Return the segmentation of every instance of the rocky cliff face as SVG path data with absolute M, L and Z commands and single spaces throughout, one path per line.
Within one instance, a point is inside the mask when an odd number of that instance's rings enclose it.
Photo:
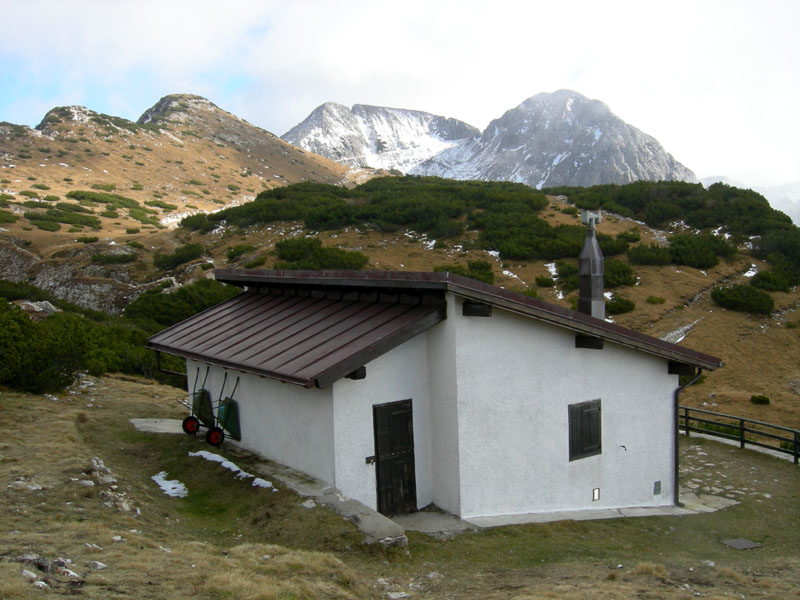
M 418 111 L 371 106 L 357 104 L 350 109 L 337 103 L 326 103 L 317 108 L 301 123 L 281 137 L 289 143 L 349 166 L 393 169 L 408 172 L 430 157 L 455 146 L 479 133 L 477 129 L 463 122 Z
M 462 122 L 415 111 L 356 105 L 352 109 L 329 103 L 318 108 L 302 123 L 285 134 L 283 138 L 305 149 L 346 164 L 394 169 L 421 175 L 435 175 L 447 178 L 516 181 L 538 188 L 560 185 L 592 185 L 604 183 L 626 183 L 637 180 L 677 180 L 696 181 L 694 174 L 668 154 L 655 139 L 621 120 L 604 103 L 589 99 L 573 91 L 561 90 L 554 93 L 536 95 L 492 122 L 482 133 Z

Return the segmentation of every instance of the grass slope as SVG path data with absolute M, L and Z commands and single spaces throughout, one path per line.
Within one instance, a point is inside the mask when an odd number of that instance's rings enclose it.
M 0 511 L 4 516 L 0 539 L 0 598 L 39 598 L 43 594 L 22 573 L 26 569 L 46 583 L 51 594 L 89 598 L 167 598 L 189 596 L 203 599 L 318 598 L 377 598 L 406 592 L 411 598 L 666 598 L 751 596 L 785 599 L 800 589 L 800 507 L 796 501 L 800 488 L 796 467 L 789 462 L 695 438 L 682 447 L 682 484 L 699 493 L 712 493 L 736 499 L 741 503 L 720 512 L 690 516 L 555 523 L 498 528 L 442 540 L 411 533 L 408 554 L 362 546 L 360 533 L 349 523 L 321 507 L 310 509 L 301 506 L 302 499 L 278 485 L 278 492 L 255 488 L 214 463 L 187 456 L 188 452 L 208 448 L 198 437 L 137 432 L 127 420 L 134 417 L 178 417 L 183 414 L 175 400 L 181 391 L 130 378 L 84 379 L 67 394 L 49 397 L 1 392 L 0 417 L 7 427 L 0 449 Z M 171 498 L 162 493 L 149 477 L 163 470 L 190 490 L 186 498 Z M 254 473 L 262 461 L 226 447 L 218 451 L 244 469 Z M 720 542 L 740 536 L 763 544 L 759 550 L 735 551 Z M 76 577 L 56 567 L 48 575 L 32 563 L 35 554 L 52 564 L 60 557 Z M 115 482 L 98 473 L 96 459 L 101 459 Z

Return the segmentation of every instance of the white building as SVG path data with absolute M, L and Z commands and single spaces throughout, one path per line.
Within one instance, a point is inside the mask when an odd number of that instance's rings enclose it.
M 678 375 L 721 366 L 720 360 L 595 318 L 449 273 L 223 270 L 216 270 L 216 279 L 245 288 L 244 293 L 151 337 L 149 347 L 186 358 L 189 390 L 208 389 L 214 401 L 235 391 L 243 447 L 332 484 L 344 494 L 386 514 L 406 513 L 431 504 L 465 519 L 557 511 L 671 505 L 676 503 Z

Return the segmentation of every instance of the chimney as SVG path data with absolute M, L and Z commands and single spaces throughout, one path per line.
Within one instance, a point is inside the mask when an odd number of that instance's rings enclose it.
M 579 258 L 578 274 L 579 284 L 578 311 L 600 319 L 605 319 L 604 276 L 604 259 L 596 238 L 595 224 L 601 221 L 601 211 L 589 211 L 583 210 L 581 216 L 582 223 L 587 226 L 587 236 Z

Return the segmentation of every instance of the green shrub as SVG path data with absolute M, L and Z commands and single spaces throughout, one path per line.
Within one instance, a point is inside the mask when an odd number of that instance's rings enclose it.
M 126 242 L 126 246 L 127 245 L 134 248 L 142 250 L 145 247 L 139 242 L 134 240 L 130 240 Z
M 765 395 L 761 395 L 755 394 L 756 395 L 751 395 L 750 400 L 752 403 L 762 405 L 770 404 L 770 398 Z
M 642 265 L 665 265 L 672 262 L 672 255 L 669 248 L 653 244 L 647 245 L 641 244 L 631 248 L 627 252 L 627 257 L 631 263 Z
M 107 192 L 111 192 L 116 189 L 116 185 L 111 183 L 103 184 L 96 183 L 91 185 L 91 189 L 100 190 Z
M 662 297 L 654 296 L 648 296 L 648 297 L 646 301 L 651 304 L 664 304 L 666 300 Z
M 180 265 L 198 258 L 203 255 L 204 249 L 200 243 L 189 243 L 175 249 L 171 254 L 167 255 L 156 253 L 153 262 L 155 267 L 161 269 L 172 269 Z
M 537 287 L 554 287 L 555 283 L 553 279 L 549 276 L 537 276 L 535 279 L 535 283 Z
M 79 204 L 62 202 L 56 204 L 55 209 L 62 211 L 78 213 L 87 214 L 94 214 L 94 211 L 89 208 L 83 206 Z
M 58 202 L 60 199 L 60 197 L 56 195 L 47 195 L 42 199 L 48 202 Z
M 467 276 L 486 283 L 493 284 L 495 279 L 491 263 L 483 260 L 477 260 L 475 261 L 468 261 L 467 266 Z
M 92 256 L 92 263 L 107 265 L 116 264 L 126 264 L 137 260 L 138 256 L 132 253 L 126 253 L 124 254 L 98 254 Z
M 558 278 L 561 279 L 570 277 L 574 275 L 577 276 L 578 272 L 578 268 L 576 264 L 565 261 L 556 261 L 556 270 Z
M 0 209 L 0 224 L 8 224 L 13 223 L 17 221 L 18 217 L 9 211 L 4 210 Z
M 157 207 L 169 212 L 176 210 L 179 206 L 172 204 L 168 203 L 158 200 L 153 200 L 151 201 L 145 201 L 144 203 L 146 206 Z
M 612 298 L 605 303 L 607 315 L 617 315 L 633 311 L 635 308 L 635 303 L 632 301 L 616 294 L 614 294 Z
M 640 241 L 640 234 L 639 230 L 635 228 L 632 228 L 628 230 L 617 235 L 617 239 L 621 239 L 630 243 L 636 243 Z
M 737 250 L 721 238 L 708 234 L 695 235 L 689 234 L 677 234 L 669 238 L 672 261 L 677 264 L 690 266 L 700 269 L 710 268 L 718 264 L 718 257 L 732 257 Z
M 228 247 L 226 251 L 226 256 L 229 262 L 234 262 L 238 258 L 247 252 L 251 252 L 255 250 L 255 246 L 248 244 L 240 244 L 232 247 Z
M 771 314 L 774 308 L 774 300 L 768 294 L 749 285 L 737 285 L 729 287 L 715 287 L 711 293 L 711 298 L 715 303 L 724 308 L 737 311 L 754 313 L 767 315 Z
M 126 228 L 126 234 L 136 234 L 140 233 L 140 228 Z
M 61 228 L 59 223 L 53 221 L 39 220 L 28 218 L 31 223 L 40 230 L 52 232 L 59 231 Z
M 200 181 L 196 179 L 191 179 L 186 182 L 186 183 L 190 185 L 202 185 L 204 184 Z
M 331 269 L 354 270 L 362 269 L 368 263 L 368 257 L 360 252 L 342 250 L 337 248 L 323 247 L 319 238 L 295 238 L 279 241 L 275 246 L 278 256 L 281 261 L 276 267 L 280 269 L 325 270 Z
M 210 221 L 206 215 L 201 213 L 188 216 L 181 220 L 180 225 L 182 227 L 194 231 L 198 231 L 201 233 L 207 233 L 214 229 L 217 225 L 217 223 Z
M 131 186 L 131 190 L 138 191 L 140 191 L 144 189 L 142 184 L 138 183 L 133 183 Z
M 77 238 L 76 241 L 87 244 L 97 242 L 99 238 L 97 237 L 99 236 L 83 236 Z
M 22 190 L 18 193 L 22 196 L 26 196 L 26 197 L 38 199 L 39 195 L 35 192 L 31 190 Z
M 604 256 L 608 257 L 623 253 L 628 250 L 629 244 L 626 240 L 618 236 L 617 238 L 607 235 L 598 233 L 596 235 L 598 244 Z
M 4 297 L 0 297 L 0 358 L 0 384 L 7 385 L 13 385 L 17 380 L 26 351 L 26 343 L 34 324 L 23 311 L 7 301 Z
M 48 190 L 52 189 L 48 185 L 40 183 L 36 183 L 31 185 L 32 188 L 40 190 Z
M 615 258 L 609 258 L 604 261 L 605 266 L 604 281 L 605 288 L 613 288 L 623 286 L 635 285 L 636 279 L 629 264 Z
M 755 287 L 763 290 L 789 292 L 791 288 L 790 279 L 785 273 L 773 269 L 765 271 L 760 271 L 750 279 L 750 284 Z
M 255 257 L 253 260 L 244 263 L 244 267 L 249 269 L 252 268 L 256 268 L 261 266 L 265 264 L 267 259 L 265 256 Z
M 321 241 L 317 238 L 296 238 L 278 241 L 275 246 L 279 259 L 290 262 L 295 262 L 310 257 L 314 251 L 322 247 Z

